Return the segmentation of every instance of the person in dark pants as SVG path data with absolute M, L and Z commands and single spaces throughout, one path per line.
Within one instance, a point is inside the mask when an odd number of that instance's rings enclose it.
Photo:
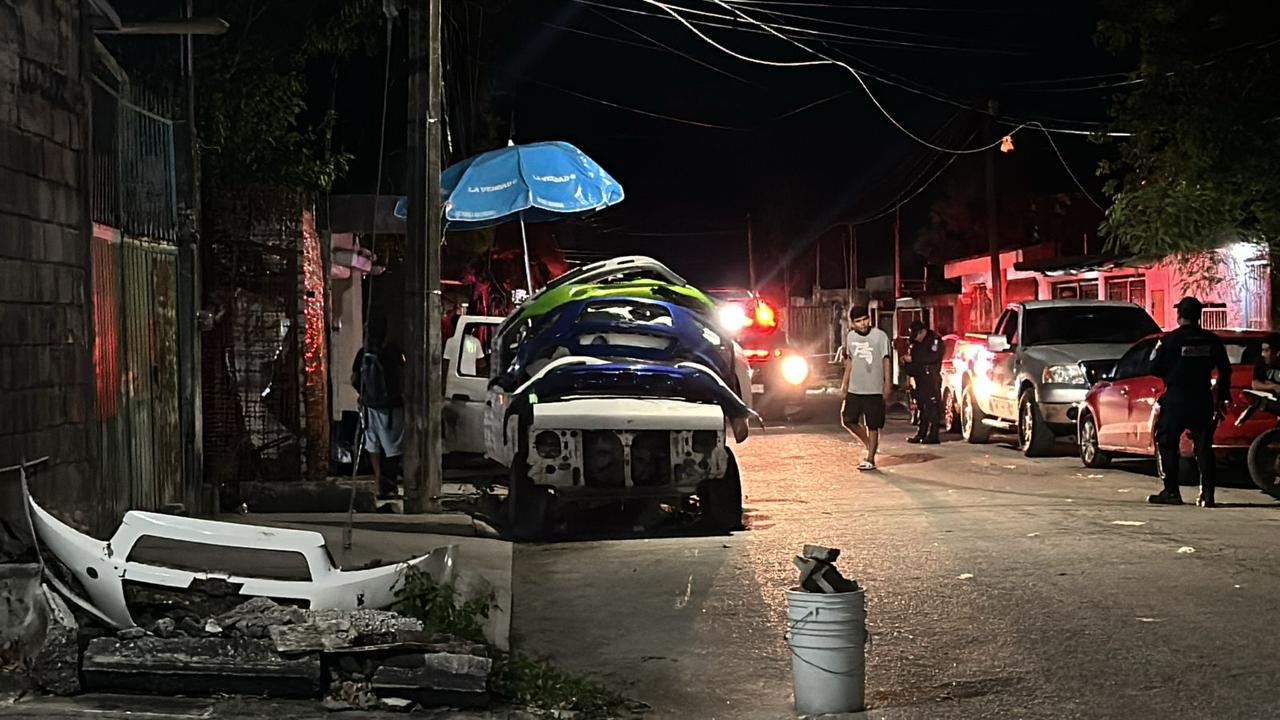
M 909 329 L 911 344 L 907 354 L 904 358 L 906 372 L 914 381 L 916 402 L 920 419 L 917 433 L 906 441 L 913 444 L 938 444 L 941 419 L 941 379 L 940 375 L 944 345 L 942 339 L 921 321 L 917 320 L 912 322 Z
M 401 380 L 405 361 L 404 353 L 387 338 L 387 326 L 384 318 L 376 316 L 371 318 L 366 329 L 364 346 L 358 351 L 353 363 L 351 382 L 359 394 L 364 430 L 364 449 L 368 452 L 374 473 L 379 496 L 387 499 L 398 495 L 398 465 L 402 452 L 405 423 Z
M 1230 399 L 1231 364 L 1222 339 L 1199 326 L 1204 304 L 1194 297 L 1185 297 L 1176 306 L 1179 327 L 1164 336 L 1157 346 L 1152 365 L 1152 374 L 1163 379 L 1166 391 L 1160 400 L 1160 414 L 1156 431 L 1156 440 L 1164 471 L 1162 492 L 1149 496 L 1148 501 L 1155 504 L 1182 505 L 1178 479 L 1180 441 L 1184 433 L 1189 433 L 1193 441 L 1200 477 L 1200 493 L 1196 504 L 1202 507 L 1214 507 L 1216 461 L 1212 445 L 1217 424 L 1221 419 L 1221 409 Z M 1218 379 L 1216 386 L 1211 382 L 1215 369 Z

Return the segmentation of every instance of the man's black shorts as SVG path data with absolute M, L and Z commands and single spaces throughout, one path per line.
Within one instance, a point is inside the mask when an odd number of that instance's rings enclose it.
M 868 395 L 854 394 L 847 394 L 843 405 L 842 416 L 843 421 L 846 426 L 865 424 L 868 430 L 880 430 L 885 426 L 886 408 L 883 396 L 879 394 Z

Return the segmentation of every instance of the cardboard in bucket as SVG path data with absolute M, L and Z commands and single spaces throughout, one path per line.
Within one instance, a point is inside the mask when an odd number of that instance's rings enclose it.
M 856 592 L 860 589 L 857 582 L 844 577 L 834 565 L 840 554 L 841 550 L 814 545 L 805 545 L 802 556 L 795 557 L 794 562 L 800 573 L 798 588 L 806 592 L 827 594 Z

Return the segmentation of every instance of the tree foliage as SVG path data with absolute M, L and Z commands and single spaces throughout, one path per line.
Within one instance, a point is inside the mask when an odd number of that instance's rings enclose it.
M 1111 0 L 1098 27 L 1098 41 L 1115 52 L 1136 57 L 1135 82 L 1113 102 L 1114 128 L 1133 135 L 1118 141 L 1118 159 L 1100 164 L 1099 172 L 1108 177 L 1107 190 L 1113 201 L 1102 229 L 1111 246 L 1148 259 L 1218 247 L 1239 240 L 1277 245 L 1280 240 L 1280 47 L 1270 0 Z
M 214 2 L 205 10 L 229 21 L 229 33 L 201 44 L 196 56 L 196 70 L 200 91 L 197 98 L 198 128 L 208 169 L 218 176 L 240 182 L 256 182 L 308 189 L 327 190 L 346 169 L 351 156 L 341 151 L 331 151 L 329 139 L 336 117 L 309 85 L 309 78 L 325 76 L 315 68 L 330 66 L 358 52 L 372 53 L 379 48 L 383 25 L 382 4 L 376 0 L 234 0 Z

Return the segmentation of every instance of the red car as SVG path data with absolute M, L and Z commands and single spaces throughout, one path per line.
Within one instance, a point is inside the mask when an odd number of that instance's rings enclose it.
M 1153 335 L 1141 340 L 1127 351 L 1112 370 L 1104 375 L 1090 390 L 1078 415 L 1078 440 L 1082 462 L 1088 468 L 1106 467 L 1113 455 L 1155 457 L 1159 467 L 1159 457 L 1155 449 L 1154 429 L 1159 413 L 1158 400 L 1164 391 L 1163 381 L 1149 373 L 1156 346 L 1162 335 Z M 1231 401 L 1225 411 L 1225 420 L 1218 425 L 1214 437 L 1214 447 L 1220 456 L 1243 456 L 1256 436 L 1275 426 L 1275 418 L 1259 412 L 1240 426 L 1235 425 L 1236 418 L 1251 404 L 1241 391 L 1251 387 L 1254 367 L 1265 332 L 1224 330 L 1215 332 L 1224 342 L 1233 367 Z M 1181 455 L 1188 461 L 1192 453 L 1191 442 L 1184 435 Z

